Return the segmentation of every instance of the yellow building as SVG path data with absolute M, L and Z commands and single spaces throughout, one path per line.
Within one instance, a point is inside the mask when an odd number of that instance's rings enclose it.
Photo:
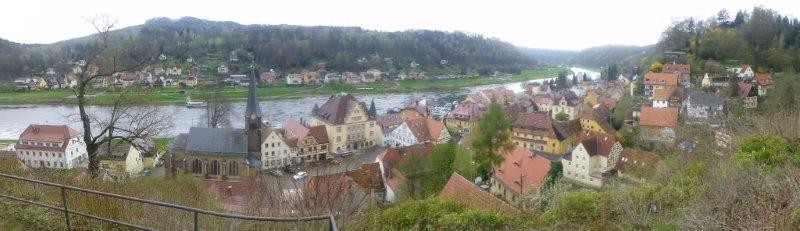
M 612 134 L 616 131 L 613 126 L 609 121 L 610 117 L 610 110 L 602 104 L 590 109 L 585 111 L 581 114 L 579 119 L 582 129 L 602 133 L 608 134 Z
M 141 151 L 132 145 L 130 144 L 113 144 L 110 150 L 106 146 L 97 151 L 100 156 L 100 168 L 103 176 L 115 180 L 138 177 L 144 168 L 143 157 Z
M 555 154 L 564 154 L 572 150 L 575 140 L 581 129 L 579 122 L 575 120 L 564 122 L 554 122 L 547 114 L 541 113 L 527 113 L 519 116 L 512 125 L 512 141 L 518 146 L 531 150 Z
M 319 107 L 315 106 L 312 112 L 312 116 L 310 126 L 314 126 L 325 125 L 330 143 L 330 150 L 336 152 L 351 151 L 374 146 L 380 144 L 382 134 L 376 120 L 377 114 L 374 104 L 374 101 L 368 109 L 365 103 L 359 101 L 353 96 L 349 94 L 342 94 L 344 95 L 333 96 L 323 105 Z
M 593 91 L 589 91 L 585 96 L 583 100 L 584 104 L 586 104 L 590 106 L 594 106 L 598 104 L 599 102 L 598 98 L 598 94 Z

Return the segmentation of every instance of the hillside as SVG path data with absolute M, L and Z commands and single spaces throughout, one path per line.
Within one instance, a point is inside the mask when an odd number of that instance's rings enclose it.
M 563 50 L 546 49 L 538 48 L 532 48 L 520 47 L 519 49 L 525 54 L 533 58 L 542 64 L 557 65 L 567 64 L 572 59 L 579 53 L 579 51 Z
M 527 56 L 509 43 L 479 35 L 456 32 L 452 33 L 426 30 L 413 30 L 398 32 L 382 32 L 362 29 L 357 27 L 346 27 L 275 25 L 244 25 L 232 22 L 219 22 L 186 17 L 176 20 L 161 18 L 149 19 L 145 24 L 116 30 L 115 34 L 122 49 L 130 49 L 134 47 L 155 53 L 152 58 L 164 53 L 169 58 L 168 62 L 179 64 L 189 57 L 197 59 L 206 70 L 221 62 L 227 62 L 230 53 L 235 52 L 243 65 L 253 60 L 260 66 L 282 70 L 295 70 L 312 67 L 319 62 L 325 62 L 328 69 L 340 71 L 358 71 L 370 68 L 379 68 L 385 70 L 409 70 L 411 62 L 416 62 L 422 71 L 453 71 L 464 72 L 470 69 L 485 74 L 495 71 L 518 73 L 521 69 L 535 65 L 535 60 Z M 0 50 L 10 49 L 14 52 L 4 52 L 0 59 L 0 77 L 40 74 L 47 67 L 55 67 L 59 70 L 68 70 L 68 60 L 81 59 L 91 45 L 91 38 L 83 37 L 45 45 L 30 47 L 4 41 L 0 45 Z M 447 60 L 443 66 L 441 60 Z
M 605 46 L 594 47 L 585 49 L 574 55 L 574 58 L 571 59 L 569 63 L 574 65 L 592 67 L 597 67 L 608 66 L 609 64 L 616 63 L 626 67 L 633 66 L 638 66 L 643 63 L 647 63 L 648 58 L 652 55 L 652 46 L 646 46 L 642 47 L 638 46 L 612 45 L 607 45 Z

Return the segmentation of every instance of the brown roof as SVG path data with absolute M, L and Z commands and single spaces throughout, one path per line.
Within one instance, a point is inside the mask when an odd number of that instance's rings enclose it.
M 31 124 L 20 135 L 18 144 L 15 145 L 15 149 L 29 149 L 51 151 L 64 151 L 68 144 L 67 140 L 80 135 L 77 131 L 66 125 L 43 125 Z M 31 145 L 22 142 L 25 141 L 49 142 L 56 143 L 63 143 L 60 147 L 49 146 Z
M 353 179 L 354 182 L 367 192 L 377 193 L 381 192 L 385 192 L 385 189 L 383 179 L 381 175 L 380 164 L 376 162 L 372 162 L 374 163 L 362 164 L 356 169 L 352 170 L 346 172 L 346 175 Z
M 613 147 L 617 142 L 615 137 L 607 134 L 590 131 L 582 132 L 582 134 L 578 139 L 583 146 L 587 151 L 590 156 L 598 155 L 607 156 L 610 154 Z
M 378 160 L 382 163 L 386 171 L 386 177 L 389 181 L 390 187 L 394 188 L 405 180 L 405 177 L 401 171 L 393 171 L 407 161 L 406 160 L 411 157 L 418 157 L 423 160 L 427 159 L 433 148 L 433 145 L 425 145 L 421 146 L 413 146 L 398 148 L 388 148 L 383 153 L 378 156 Z
M 284 136 L 287 140 L 290 139 L 301 139 L 305 137 L 309 132 L 310 130 L 302 124 L 299 122 L 292 119 L 288 119 L 283 125 L 284 132 Z
M 583 111 L 580 116 L 580 119 L 587 119 L 592 120 L 598 123 L 602 127 L 605 132 L 611 132 L 615 131 L 615 130 L 607 118 L 610 116 L 611 112 L 609 108 L 602 104 L 595 107 L 588 110 Z
M 377 122 L 381 128 L 384 133 L 388 133 L 391 129 L 403 123 L 404 122 L 402 118 L 401 118 L 399 114 L 388 114 L 386 115 L 382 115 L 377 118 Z
M 748 83 L 741 83 L 740 81 L 739 86 L 739 97 L 752 97 L 757 96 L 757 93 L 755 89 L 752 84 Z
M 556 136 L 559 141 L 562 141 L 571 136 L 582 131 L 582 128 L 579 120 L 572 120 L 570 121 L 557 122 L 553 124 L 553 126 L 556 131 Z
M 658 85 L 677 86 L 678 78 L 677 74 L 671 73 L 659 73 L 649 72 L 645 74 L 644 80 L 644 84 L 647 85 Z
M 538 155 L 534 155 L 530 150 L 517 146 L 512 150 L 504 153 L 505 160 L 494 170 L 493 177 L 504 184 L 508 190 L 520 196 L 524 190 L 533 187 L 539 187 L 542 183 L 550 169 L 551 164 L 551 160 Z
M 317 125 L 319 126 L 314 126 L 309 128 L 309 135 L 315 138 L 316 142 L 321 144 L 324 143 L 328 143 L 329 139 L 326 128 L 324 125 Z
M 652 98 L 655 100 L 662 100 L 664 101 L 669 100 L 670 96 L 672 95 L 675 90 L 676 92 L 677 87 L 665 87 L 667 88 L 656 90 L 653 93 L 653 94 Z
M 414 136 L 420 142 L 430 141 L 431 139 L 431 135 L 429 130 L 428 129 L 426 120 L 428 119 L 426 118 L 417 118 L 419 119 L 415 119 L 406 121 L 406 123 L 408 127 Z
M 512 129 L 523 129 L 532 131 L 535 133 L 550 137 L 557 137 L 553 128 L 553 122 L 550 116 L 546 114 L 542 113 L 527 113 L 519 116 L 512 124 Z
M 483 191 L 467 179 L 455 172 L 454 172 L 438 196 L 441 198 L 454 198 L 461 202 L 471 206 L 488 209 L 499 212 L 514 213 L 519 212 L 519 210 L 487 192 Z
M 690 72 L 690 65 L 682 64 L 665 64 L 662 69 L 662 73 L 671 73 L 678 72 L 682 74 L 689 74 Z
M 628 148 L 624 148 L 620 155 L 619 159 L 615 166 L 618 171 L 627 171 L 635 173 L 642 171 L 652 170 L 655 166 L 661 159 L 657 154 L 637 149 Z
M 316 110 L 312 111 L 313 115 L 323 120 L 333 124 L 343 124 L 349 110 L 357 106 L 361 106 L 363 111 L 367 112 L 367 107 L 365 103 L 358 101 L 355 97 L 350 94 L 344 94 L 346 95 L 334 96 L 332 95 L 330 99 Z
M 675 127 L 677 125 L 678 115 L 678 108 L 660 108 L 646 107 L 642 107 L 640 114 L 640 125 L 643 126 L 671 127 Z
M 447 132 L 444 128 L 446 127 L 445 126 L 443 122 L 429 118 L 426 121 L 428 130 L 432 140 L 435 140 L 439 138 L 442 134 L 442 132 Z
M 766 86 L 773 85 L 773 79 L 771 75 L 769 74 L 757 74 L 755 77 L 756 80 L 756 84 L 763 86 Z

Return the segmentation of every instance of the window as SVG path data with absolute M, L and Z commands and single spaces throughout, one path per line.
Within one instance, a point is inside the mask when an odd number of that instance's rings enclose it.
M 232 161 L 229 165 L 229 171 L 228 175 L 233 176 L 237 176 L 239 171 L 238 167 L 238 163 L 236 161 Z
M 61 168 L 63 168 L 64 167 L 63 162 L 59 162 Z
M 195 174 L 201 174 L 202 172 L 202 161 L 198 159 L 195 159 L 192 164 L 192 173 Z

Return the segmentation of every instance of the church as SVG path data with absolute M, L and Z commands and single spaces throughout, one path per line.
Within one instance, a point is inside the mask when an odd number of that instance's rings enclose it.
M 263 122 L 257 94 L 257 78 L 254 71 L 250 79 L 248 96 L 244 119 L 244 128 L 223 128 L 191 127 L 188 133 L 182 133 L 175 137 L 169 145 L 169 154 L 165 157 L 166 167 L 170 174 L 180 173 L 189 174 L 206 179 L 231 180 L 239 180 L 244 178 L 251 172 L 259 171 L 261 164 L 261 142 L 262 130 L 268 130 L 269 125 Z

